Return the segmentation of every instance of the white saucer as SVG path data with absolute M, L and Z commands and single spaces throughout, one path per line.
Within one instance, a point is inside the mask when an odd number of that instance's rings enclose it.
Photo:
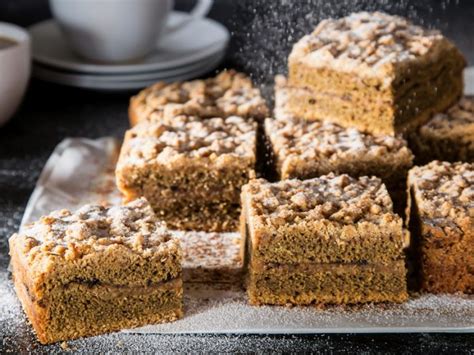
M 127 79 L 118 80 L 115 76 L 85 75 L 75 73 L 53 70 L 45 66 L 37 65 L 33 66 L 33 76 L 39 79 L 46 81 L 64 85 L 101 91 L 116 91 L 137 90 L 151 85 L 159 81 L 164 81 L 169 82 L 190 80 L 208 73 L 215 69 L 223 59 L 224 53 L 214 57 L 204 64 L 194 69 L 180 73 L 173 73 L 169 75 L 163 75 L 159 72 L 139 75 L 130 75 Z
M 155 51 L 140 61 L 123 64 L 107 64 L 91 63 L 72 52 L 55 21 L 49 20 L 33 25 L 29 29 L 33 43 L 33 59 L 39 63 L 64 70 L 94 74 L 125 74 L 165 70 L 190 65 L 225 51 L 230 38 L 228 30 L 221 24 L 208 18 L 204 18 L 193 21 L 180 30 L 172 33 L 162 38 Z M 170 23 L 179 21 L 190 14 L 174 11 L 170 17 Z
M 154 80 L 158 81 L 164 78 L 192 73 L 209 64 L 222 59 L 226 52 L 220 52 L 222 53 L 215 54 L 193 64 L 165 70 L 145 72 L 124 74 L 106 74 L 82 73 L 65 70 L 47 65 L 43 65 L 37 62 L 34 63 L 35 72 L 47 72 L 66 77 L 79 78 L 86 80 L 94 80 L 104 82 L 118 82 L 133 81 Z

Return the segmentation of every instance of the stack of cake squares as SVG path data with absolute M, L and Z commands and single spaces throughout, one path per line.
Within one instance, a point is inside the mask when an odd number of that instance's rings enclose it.
M 248 76 L 234 70 L 226 70 L 213 77 L 185 82 L 166 83 L 160 82 L 143 90 L 130 99 L 129 116 L 132 128 L 126 132 L 116 170 L 116 181 L 126 203 L 142 196 L 148 200 L 160 220 L 164 221 L 180 241 L 183 251 L 183 278 L 186 283 L 204 283 L 241 285 L 243 260 L 240 251 L 240 236 L 228 232 L 237 232 L 239 223 L 241 187 L 256 176 L 258 126 L 268 114 L 268 109 L 265 101 Z
M 462 94 L 463 86 L 462 72 L 466 62 L 457 48 L 437 31 L 427 30 L 412 24 L 406 19 L 381 13 L 361 12 L 339 19 L 323 20 L 310 35 L 305 36 L 295 44 L 288 60 L 289 71 L 287 83 L 284 78 L 278 79 L 275 89 L 276 101 L 275 118 L 286 123 L 272 123 L 279 126 L 276 130 L 270 122 L 266 123 L 266 130 L 276 158 L 278 174 L 285 178 L 285 167 L 298 165 L 299 169 L 293 169 L 291 177 L 302 178 L 315 177 L 329 172 L 346 173 L 354 176 L 373 175 L 381 177 L 389 190 L 398 213 L 402 214 L 406 201 L 406 177 L 414 159 L 406 140 L 418 135 L 418 128 L 428 122 L 434 113 L 442 112 L 458 101 Z M 311 132 L 317 138 L 311 139 L 305 135 L 290 139 L 307 155 L 304 164 L 296 164 L 294 154 L 288 154 L 288 149 L 281 148 L 281 138 L 289 126 L 296 131 Z M 312 153 L 316 158 L 310 159 Z
M 275 101 L 274 118 L 267 118 L 264 123 L 265 136 L 272 154 L 274 172 L 280 182 L 254 181 L 243 188 L 241 230 L 246 236 L 246 244 L 243 248 L 248 267 L 247 287 L 250 303 L 257 304 L 358 303 L 380 301 L 400 302 L 406 299 L 407 288 L 403 248 L 409 248 L 410 238 L 399 216 L 404 216 L 407 208 L 407 176 L 415 161 L 442 159 L 453 161 L 472 158 L 474 120 L 472 100 L 463 97 L 463 72 L 466 62 L 456 46 L 436 31 L 419 27 L 400 17 L 377 12 L 373 13 L 361 12 L 339 19 L 323 20 L 310 35 L 305 36 L 294 45 L 288 60 L 288 79 L 282 76 L 275 77 Z M 461 291 L 465 291 L 472 282 L 465 267 L 458 272 L 464 275 Z M 460 142 L 452 147 L 431 149 L 449 138 L 442 146 L 451 146 L 456 139 Z M 459 259 L 471 267 L 472 259 L 462 254 Z M 388 225 L 392 226 L 386 237 L 384 230 Z M 385 203 L 376 202 L 383 195 Z M 411 148 L 420 156 L 415 158 Z M 347 182 L 338 185 L 340 178 Z
M 229 69 L 210 79 L 167 84 L 159 83 L 144 90 L 131 99 L 129 114 L 132 127 L 126 134 L 116 170 L 117 186 L 128 202 L 138 197 L 146 197 L 157 214 L 171 229 L 212 232 L 228 232 L 237 230 L 240 211 L 240 190 L 255 174 L 257 143 L 257 122 L 268 116 L 268 109 L 258 89 L 254 87 L 249 77 Z

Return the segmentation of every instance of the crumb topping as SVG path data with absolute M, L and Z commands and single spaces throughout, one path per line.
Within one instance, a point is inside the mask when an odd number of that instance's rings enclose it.
M 177 242 L 171 236 L 163 223 L 158 221 L 151 207 L 146 200 L 142 198 L 134 201 L 124 206 L 115 206 L 108 208 L 97 205 L 85 205 L 74 213 L 68 210 L 62 210 L 56 211 L 25 227 L 21 235 L 15 235 L 11 238 L 20 237 L 25 238 L 24 252 L 31 260 L 40 254 L 47 254 L 59 256 L 68 260 L 78 259 L 88 254 L 104 250 L 113 245 L 122 245 L 137 253 L 148 255 L 170 248 L 174 249 Z
M 456 104 L 450 108 L 447 112 L 434 115 L 432 119 L 426 124 L 420 128 L 420 134 L 427 136 L 442 136 L 451 137 L 453 136 L 458 137 L 463 141 L 470 142 L 474 145 L 474 98 L 470 98 L 464 97 Z
M 204 80 L 195 80 L 187 82 L 176 82 L 171 84 L 160 82 L 144 90 L 131 100 L 137 101 L 136 110 L 141 119 L 157 120 L 162 118 L 166 109 L 172 109 L 176 115 L 181 114 L 198 116 L 202 118 L 211 117 L 225 117 L 234 115 L 249 118 L 262 119 L 268 115 L 268 110 L 265 101 L 262 97 L 259 89 L 254 87 L 249 77 L 233 70 L 227 70 L 212 78 Z
M 266 130 L 276 154 L 282 159 L 297 157 L 301 160 L 311 161 L 315 163 L 321 158 L 326 161 L 346 159 L 353 159 L 369 157 L 373 159 L 380 159 L 389 155 L 397 156 L 397 160 L 405 161 L 408 169 L 412 164 L 413 156 L 407 146 L 407 142 L 400 136 L 378 135 L 366 134 L 354 128 L 345 128 L 326 121 L 306 121 L 292 116 L 287 109 L 288 95 L 293 88 L 287 87 L 285 78 L 278 75 L 276 79 L 275 96 L 275 119 L 266 119 L 265 124 Z
M 414 167 L 409 174 L 409 179 L 410 185 L 414 187 L 417 206 L 422 217 L 440 221 L 448 219 L 453 221 L 457 219 L 467 217 L 472 221 L 474 220 L 474 164 L 464 163 L 452 163 L 437 161 L 433 161 L 427 165 L 420 167 Z
M 379 12 L 359 12 L 340 19 L 327 19 L 322 21 L 311 34 L 304 37 L 295 45 L 290 56 L 290 61 L 294 59 L 303 60 L 312 66 L 327 66 L 336 67 L 341 70 L 350 71 L 363 68 L 370 69 L 367 73 L 375 75 L 385 72 L 385 67 L 392 65 L 414 60 L 427 54 L 445 38 L 436 30 L 428 30 L 413 24 L 404 18 Z
M 297 157 L 302 160 L 307 159 L 324 158 L 329 160 L 334 159 L 347 159 L 370 156 L 374 158 L 380 158 L 398 154 L 404 155 L 407 161 L 411 161 L 412 154 L 407 147 L 406 141 L 402 137 L 382 136 L 374 136 L 363 133 L 354 128 L 350 128 L 346 129 L 331 123 L 316 121 L 310 122 L 293 118 L 285 120 L 276 120 L 266 119 L 266 126 L 269 133 L 269 137 L 278 156 L 287 158 L 293 156 Z
M 197 117 L 181 115 L 174 117 L 164 117 L 162 121 L 152 122 L 144 122 L 132 128 L 129 132 L 129 138 L 127 142 L 127 154 L 119 160 L 119 164 L 135 164 L 157 162 L 161 164 L 171 164 L 185 158 L 201 159 L 208 161 L 225 161 L 230 158 L 238 157 L 253 162 L 255 158 L 256 132 L 256 123 L 238 116 L 232 116 L 225 118 L 217 118 L 201 119 Z
M 244 186 L 244 191 L 248 193 L 252 214 L 263 223 L 278 227 L 286 224 L 317 220 L 328 220 L 345 224 L 352 224 L 364 221 L 369 221 L 375 223 L 387 223 L 400 218 L 393 211 L 392 202 L 384 185 L 380 179 L 375 177 L 362 177 L 355 179 L 345 174 L 337 175 L 332 174 L 308 180 L 284 180 L 274 183 L 270 183 L 262 179 L 252 180 L 248 185 Z

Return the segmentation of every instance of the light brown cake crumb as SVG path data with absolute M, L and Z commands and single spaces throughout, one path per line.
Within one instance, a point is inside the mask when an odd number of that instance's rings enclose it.
M 146 197 L 158 215 L 170 228 L 180 230 L 195 230 L 211 232 L 231 232 L 237 229 L 239 209 L 240 187 L 255 176 L 257 136 L 257 123 L 253 120 L 236 116 L 201 119 L 200 117 L 183 115 L 175 116 L 171 114 L 156 122 L 143 122 L 127 131 L 116 168 L 116 178 L 117 186 L 127 202 L 140 197 Z

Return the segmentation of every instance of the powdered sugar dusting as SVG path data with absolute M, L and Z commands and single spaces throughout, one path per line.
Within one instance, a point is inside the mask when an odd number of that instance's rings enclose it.
M 3 270 L 0 274 L 0 322 L 7 321 L 12 324 L 18 316 L 20 312 L 20 305 L 18 300 L 13 290 L 12 284 L 8 279 L 8 272 L 3 272 Z
M 474 330 L 474 300 L 473 296 L 453 295 L 412 295 L 411 300 L 404 304 L 396 305 L 391 304 L 367 305 L 353 307 L 337 306 L 320 309 L 316 307 L 277 307 L 265 306 L 257 307 L 248 305 L 245 292 L 235 288 L 226 288 L 202 285 L 188 285 L 185 295 L 185 318 L 174 323 L 148 326 L 126 332 L 137 333 L 298 333 L 339 332 L 384 332 L 443 331 L 452 330 L 463 331 Z
M 287 59 L 293 45 L 306 34 L 311 33 L 321 20 L 332 18 L 339 18 L 354 12 L 367 11 L 382 11 L 392 15 L 406 16 L 417 24 L 429 28 L 438 28 L 440 24 L 438 19 L 431 20 L 424 23 L 419 13 L 434 6 L 431 0 L 420 0 L 416 1 L 404 0 L 393 1 L 389 0 L 370 1 L 360 0 L 340 0 L 336 2 L 323 0 L 301 0 L 295 1 L 285 0 L 259 1 L 255 0 L 242 0 L 237 2 L 235 13 L 235 23 L 240 24 L 244 18 L 248 20 L 245 36 L 239 37 L 233 54 L 238 62 L 242 64 L 244 72 L 250 72 L 257 82 L 267 84 L 272 82 L 275 75 L 279 73 L 286 73 Z M 452 0 L 443 0 L 443 7 Z

